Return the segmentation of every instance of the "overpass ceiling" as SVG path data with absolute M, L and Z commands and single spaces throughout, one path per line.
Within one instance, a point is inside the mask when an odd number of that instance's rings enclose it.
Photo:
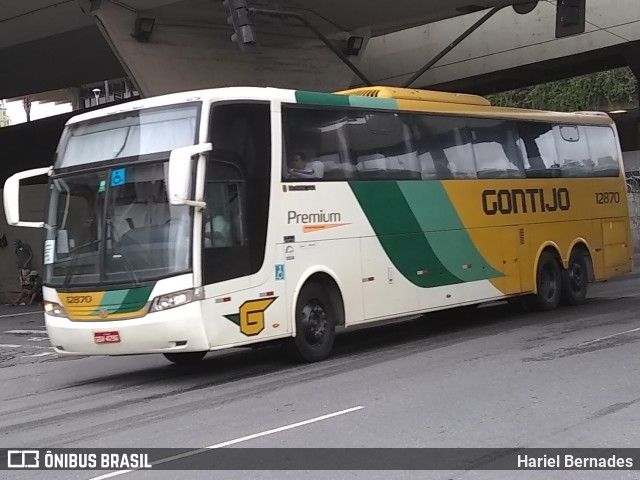
M 396 0 L 298 0 L 296 3 L 302 8 L 324 19 L 346 31 L 371 26 L 374 37 L 380 35 L 453 17 L 501 4 L 503 0 Z
M 89 14 L 91 0 L 0 0 L 0 65 L 6 74 L 0 75 L 0 98 L 7 98 L 80 85 L 123 76 L 125 72 L 102 37 Z M 279 2 L 287 8 L 305 12 L 326 30 L 337 29 L 348 31 L 369 27 L 375 36 L 464 14 L 474 10 L 491 7 L 505 0 L 315 0 L 286 0 L 278 2 L 267 0 L 249 0 L 252 5 L 270 7 Z M 157 12 L 168 6 L 175 12 L 182 2 L 189 11 L 215 0 L 102 0 L 112 2 L 139 12 Z

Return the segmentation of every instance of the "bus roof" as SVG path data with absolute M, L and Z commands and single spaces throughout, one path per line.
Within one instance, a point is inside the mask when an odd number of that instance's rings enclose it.
M 567 113 L 492 106 L 488 100 L 480 96 L 465 94 L 391 87 L 366 87 L 331 93 L 326 93 L 265 87 L 224 87 L 219 88 L 175 93 L 142 99 L 99 109 L 77 115 L 68 120 L 67 125 L 129 111 L 190 102 L 208 102 L 218 100 L 254 100 L 263 101 L 278 100 L 284 103 L 291 103 L 326 106 L 336 106 L 444 114 L 451 114 L 520 120 L 528 120 L 575 124 L 612 124 L 613 120 L 604 112 L 579 112 Z

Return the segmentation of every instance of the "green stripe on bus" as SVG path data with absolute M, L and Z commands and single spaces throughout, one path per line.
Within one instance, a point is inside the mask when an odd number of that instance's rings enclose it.
M 333 106 L 343 106 L 347 107 L 350 106 L 349 101 L 349 96 L 345 95 L 340 95 L 325 93 L 302 91 L 296 91 L 295 95 L 297 103 L 302 104 L 322 105 Z
M 431 287 L 461 283 L 461 279 L 451 273 L 437 257 L 414 215 L 397 183 L 398 182 L 351 182 L 350 186 L 376 234 L 384 250 L 394 265 L 402 275 L 415 285 L 422 287 Z M 418 273 L 427 270 L 426 274 Z
M 401 190 L 421 229 L 425 234 L 434 253 L 446 268 L 464 281 L 484 280 L 490 278 L 503 277 L 502 273 L 494 269 L 483 257 L 471 239 L 441 182 L 437 181 L 409 181 L 398 183 Z
M 349 96 L 349 103 L 351 107 L 367 108 L 384 109 L 397 110 L 398 108 L 397 100 L 393 99 L 385 98 L 381 98 L 361 96 Z
M 112 313 L 128 313 L 135 312 L 143 308 L 149 299 L 149 297 L 153 289 L 153 285 L 149 287 L 143 287 L 131 289 L 129 291 L 117 310 Z
M 397 110 L 398 106 L 396 99 L 357 96 L 303 91 L 295 91 L 296 103 L 303 104 L 335 106 L 365 108 L 371 108 Z
M 107 313 L 111 314 L 116 312 L 126 297 L 129 291 L 128 288 L 123 290 L 106 291 L 100 303 L 96 309 L 90 315 L 99 315 L 101 309 L 106 308 Z

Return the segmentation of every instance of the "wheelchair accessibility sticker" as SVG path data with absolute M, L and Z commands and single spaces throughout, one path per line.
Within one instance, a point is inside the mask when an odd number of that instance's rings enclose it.
M 111 187 L 115 187 L 123 185 L 126 183 L 126 170 L 125 168 L 122 168 L 118 169 L 112 170 L 111 175 L 111 180 L 110 185 Z
M 279 264 L 275 265 L 275 280 L 284 280 L 284 265 L 282 264 Z

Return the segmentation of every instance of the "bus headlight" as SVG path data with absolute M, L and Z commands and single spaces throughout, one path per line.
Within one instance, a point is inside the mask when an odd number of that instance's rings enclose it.
M 201 286 L 197 288 L 190 289 L 159 296 L 154 299 L 151 306 L 150 312 L 162 311 L 184 305 L 196 301 L 204 299 L 204 290 Z
M 58 317 L 66 318 L 67 314 L 62 306 L 56 303 L 52 302 L 45 302 L 44 307 L 45 313 L 51 316 Z

